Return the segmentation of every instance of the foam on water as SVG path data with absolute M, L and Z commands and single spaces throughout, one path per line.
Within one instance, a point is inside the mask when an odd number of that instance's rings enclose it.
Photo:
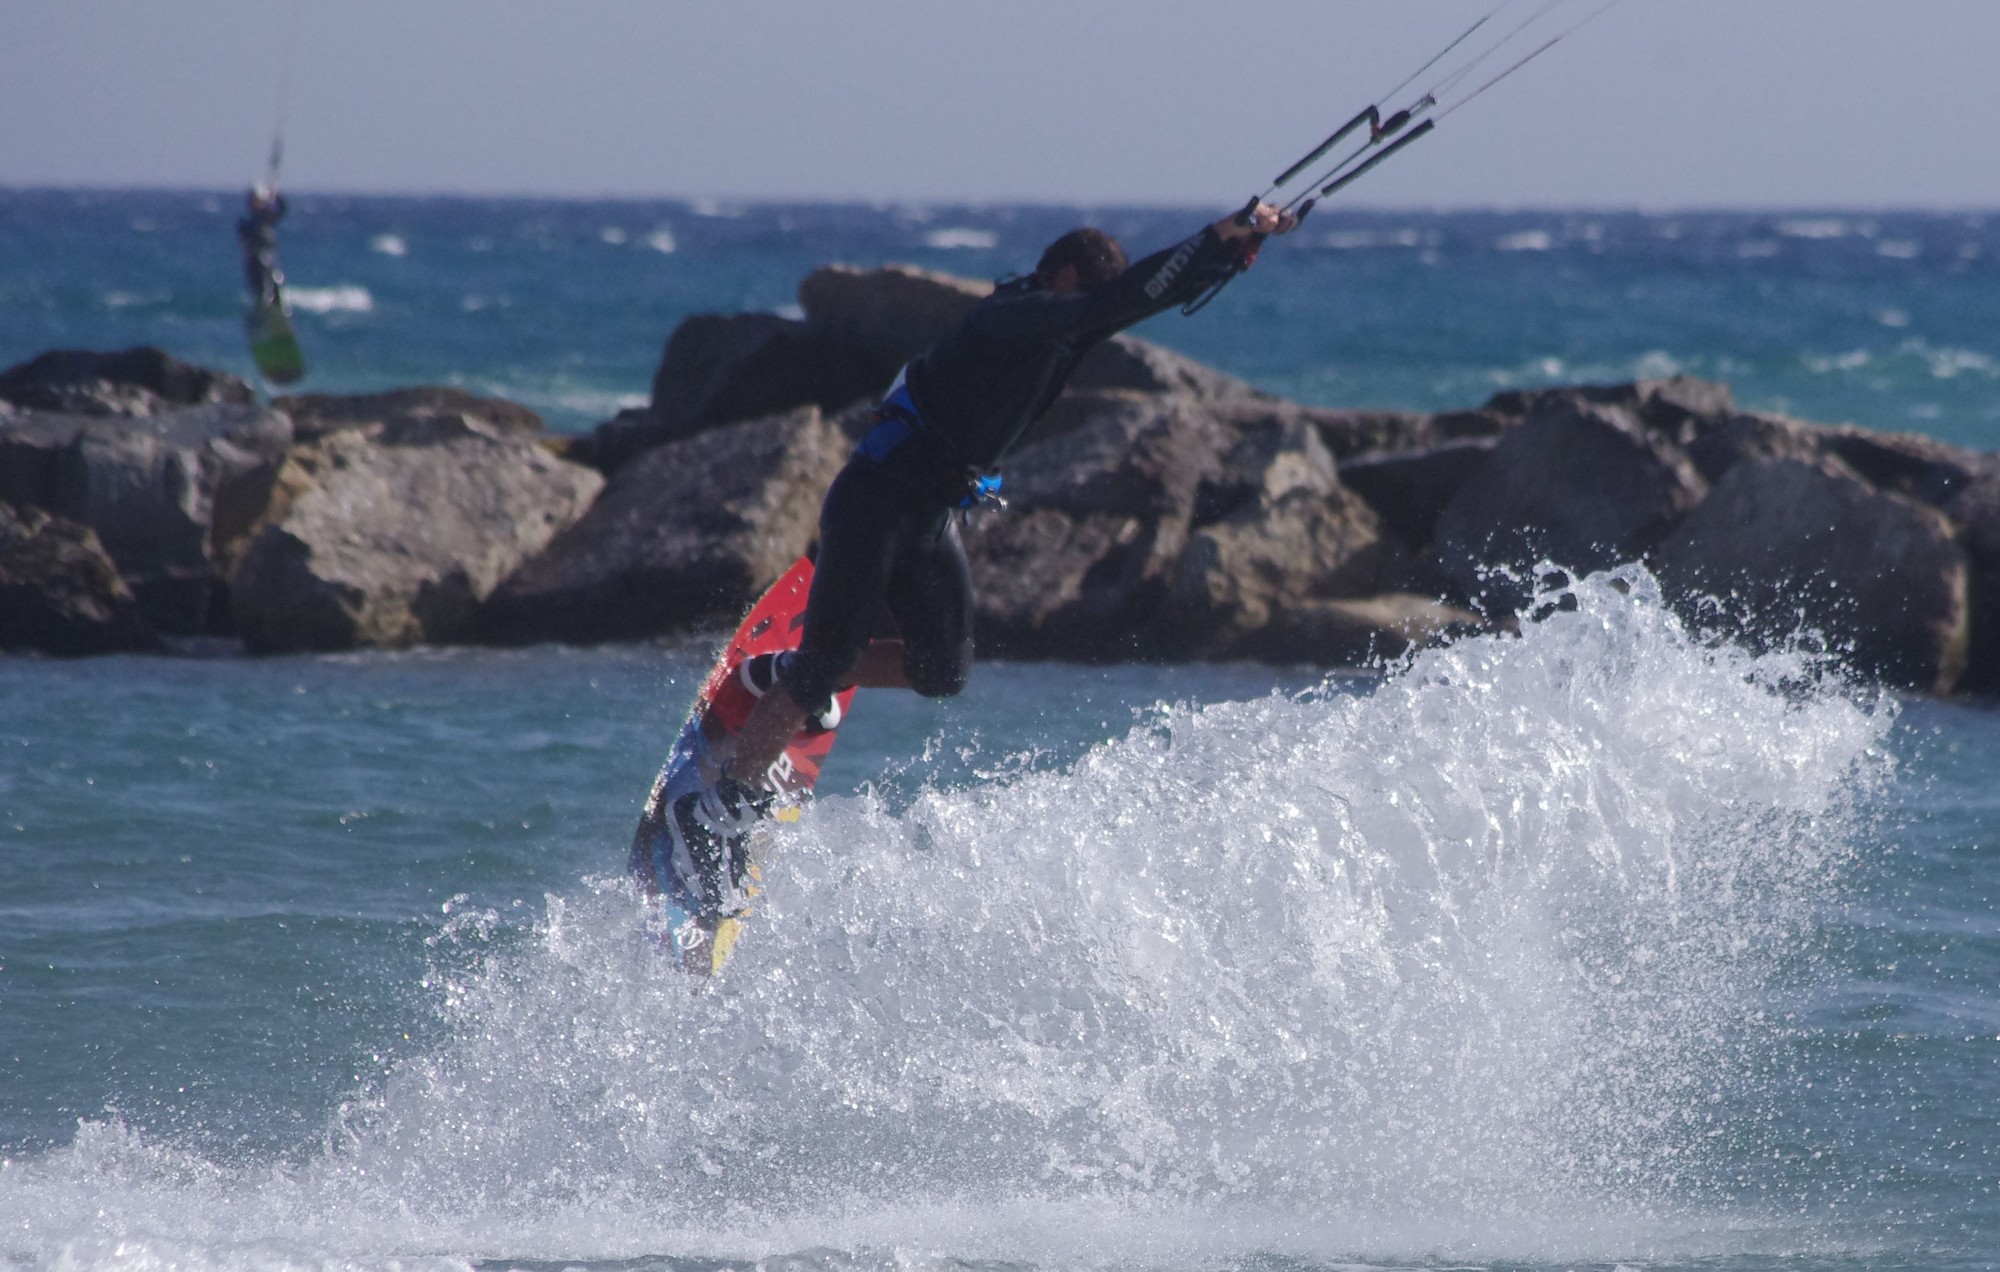
M 320 1144 L 286 1163 L 222 1163 L 142 1140 L 113 1119 L 84 1126 L 71 1147 L 0 1167 L 0 1267 L 454 1267 L 471 1258 L 611 1260 L 650 1255 L 759 1258 L 797 1250 L 815 1268 L 1001 1259 L 1064 1266 L 1378 1258 L 1662 1259 L 1812 1247 L 1813 1231 L 1733 1199 L 1731 1154 L 1756 1154 L 1760 1129 L 1735 1096 L 1771 1076 L 1774 974 L 1811 980 L 1811 916 L 1838 882 L 1895 710 L 1790 657 L 1703 646 L 1666 612 L 1649 577 L 1634 571 L 1585 581 L 1547 622 L 1423 655 L 1364 696 L 1336 690 L 1199 709 L 1170 708 L 1066 770 L 923 794 L 903 809 L 870 797 L 822 801 L 768 853 L 766 903 L 724 979 L 696 985 L 640 940 L 633 897 L 613 880 L 552 898 L 531 939 L 483 945 L 500 916 L 462 912 L 440 935 L 439 970 L 451 1040 L 355 1097 Z

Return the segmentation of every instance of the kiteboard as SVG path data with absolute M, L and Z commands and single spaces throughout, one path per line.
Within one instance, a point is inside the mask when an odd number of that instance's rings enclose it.
M 273 286 L 271 297 L 254 298 L 246 315 L 246 328 L 254 362 L 263 378 L 273 384 L 288 385 L 298 381 L 305 375 L 303 356 L 294 332 L 281 286 Z
M 812 560 L 803 557 L 757 600 L 710 670 L 669 755 L 653 785 L 631 847 L 628 869 L 657 912 L 658 935 L 686 972 L 706 976 L 720 972 L 761 889 L 761 871 L 750 855 L 756 833 L 740 836 L 731 844 L 729 861 L 723 863 L 730 901 L 721 908 L 704 901 L 686 851 L 678 851 L 670 825 L 676 803 L 698 792 L 717 775 L 717 748 L 740 729 L 761 691 L 750 673 L 752 660 L 798 648 L 813 571 Z M 771 817 L 783 823 L 798 819 L 801 801 L 813 788 L 855 691 L 852 687 L 835 694 L 830 709 L 794 737 L 767 776 L 776 796 Z

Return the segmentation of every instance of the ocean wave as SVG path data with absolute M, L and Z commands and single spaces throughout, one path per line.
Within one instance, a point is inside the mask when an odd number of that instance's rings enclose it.
M 651 232 L 645 239 L 647 246 L 663 254 L 670 254 L 677 250 L 677 241 L 671 230 L 665 227 L 660 227 Z
M 370 250 L 382 255 L 399 258 L 407 255 L 408 247 L 406 240 L 397 234 L 384 232 L 373 236 L 369 241 Z
M 1777 222 L 1774 228 L 1781 237 L 1811 240 L 1827 240 L 1840 238 L 1860 232 L 1854 224 L 1843 218 L 1787 218 Z
M 1704 1184 L 1747 1162 L 1762 1180 L 1771 1154 L 1755 1111 L 1789 1035 L 1765 1015 L 1778 982 L 1804 974 L 1814 914 L 1848 867 L 1859 808 L 1889 771 L 1876 753 L 1897 712 L 1794 653 L 1751 654 L 1701 641 L 1674 618 L 1644 571 L 1629 567 L 1546 593 L 1547 620 L 1416 656 L 1368 693 L 1340 687 L 1203 708 L 1162 705 L 1064 771 L 1026 771 L 892 805 L 872 794 L 822 800 L 768 847 L 761 907 L 725 976 L 698 984 L 670 970 L 625 882 L 607 879 L 551 899 L 531 941 L 495 943 L 496 913 L 466 909 L 435 934 L 448 1037 L 342 1107 L 319 1150 L 289 1163 L 227 1163 L 139 1137 L 114 1116 L 86 1122 L 70 1146 L 0 1164 L 0 1226 L 17 1267 L 453 1268 L 508 1259 L 626 1267 L 634 1257 L 776 1261 L 812 1272 L 1007 1262 L 1037 1267 L 1236 1266 L 1247 1260 L 1661 1261 L 1829 1247 L 1803 1205 L 1788 1220 L 1736 1207 Z
M 115 310 L 158 306 L 171 304 L 173 298 L 171 292 L 163 290 L 137 292 L 133 291 L 114 290 L 104 294 L 103 303 L 107 308 Z
M 950 227 L 931 230 L 924 235 L 925 246 L 935 249 L 946 250 L 968 249 L 973 250 L 991 250 L 997 246 L 999 239 L 997 232 L 985 229 L 961 227 Z
M 339 312 L 362 313 L 372 312 L 374 305 L 372 294 L 364 285 L 342 284 L 328 287 L 287 287 L 286 296 L 291 308 L 305 312 L 322 314 Z
M 1408 248 L 1436 246 L 1441 237 L 1434 231 L 1428 233 L 1412 228 L 1402 228 L 1393 230 L 1379 230 L 1359 229 L 1330 231 L 1319 239 L 1322 245 L 1335 250 L 1364 250 L 1382 248 Z

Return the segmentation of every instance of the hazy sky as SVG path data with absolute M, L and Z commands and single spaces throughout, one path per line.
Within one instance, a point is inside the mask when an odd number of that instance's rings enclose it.
M 0 185 L 238 187 L 259 174 L 290 65 L 287 185 L 358 191 L 1201 204 L 1232 204 L 1262 185 L 1342 118 L 1386 91 L 1488 8 L 1495 0 L 1235 0 L 202 0 L 3 0 L 0 16 Z M 2000 4 L 1990 0 L 1625 0 L 1343 196 L 1350 205 L 1696 207 L 2000 207 Z M 1543 0 L 1518 0 L 1486 29 L 1501 31 Z M 1563 0 L 1549 20 L 1586 15 L 1599 0 Z

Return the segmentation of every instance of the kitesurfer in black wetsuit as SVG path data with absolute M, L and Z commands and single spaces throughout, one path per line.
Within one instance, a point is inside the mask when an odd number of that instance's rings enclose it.
M 905 369 L 878 409 L 875 423 L 831 486 L 822 505 L 819 544 L 800 648 L 760 676 L 767 688 L 706 789 L 679 802 L 674 821 L 691 846 L 715 847 L 744 829 L 769 805 L 770 771 L 798 730 L 827 709 L 832 693 L 845 686 L 908 687 L 931 698 L 957 694 L 966 682 L 973 656 L 973 592 L 954 513 L 998 489 L 996 465 L 1056 399 L 1078 362 L 1092 347 L 1140 320 L 1193 299 L 1247 265 L 1265 234 L 1288 232 L 1295 219 L 1261 202 L 1129 267 L 1117 242 L 1097 229 L 1074 230 L 1047 247 L 1033 275 L 999 287 Z M 897 638 L 873 638 L 877 617 L 885 608 L 897 627 Z
M 243 256 L 246 282 L 251 296 L 259 306 L 267 308 L 278 304 L 282 276 L 277 267 L 277 225 L 287 212 L 283 195 L 260 184 L 252 188 L 247 196 L 245 214 L 238 220 L 236 228 Z

